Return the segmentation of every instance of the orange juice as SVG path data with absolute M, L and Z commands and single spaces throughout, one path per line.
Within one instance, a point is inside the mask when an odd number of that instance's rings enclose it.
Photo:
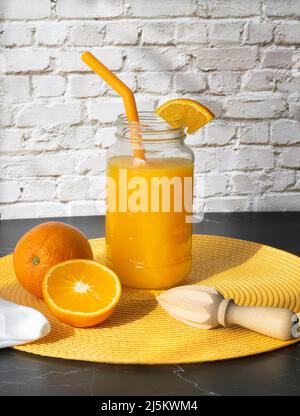
M 108 180 L 115 183 L 116 187 L 108 185 L 107 196 L 111 203 L 111 196 L 115 197 L 115 203 L 108 207 L 106 218 L 106 233 L 107 257 L 111 266 L 118 275 L 124 285 L 135 288 L 154 289 L 170 287 L 180 282 L 191 269 L 191 253 L 192 225 L 187 220 L 187 216 L 191 214 L 193 171 L 193 161 L 181 157 L 153 158 L 143 161 L 139 161 L 131 156 L 116 156 L 108 159 L 107 174 Z M 157 185 L 159 180 L 172 183 L 169 189 L 169 207 L 168 201 L 163 199 L 168 193 L 167 189 Z M 183 188 L 180 193 L 180 182 Z M 183 184 L 189 184 L 188 189 Z

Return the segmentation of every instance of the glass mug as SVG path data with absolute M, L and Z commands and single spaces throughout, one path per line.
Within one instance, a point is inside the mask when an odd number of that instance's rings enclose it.
M 126 286 L 143 289 L 158 289 L 171 287 L 181 282 L 191 269 L 192 253 L 192 220 L 194 157 L 193 153 L 184 143 L 185 136 L 183 128 L 172 128 L 161 119 L 150 112 L 141 112 L 139 124 L 128 122 L 125 115 L 118 116 L 116 127 L 116 141 L 107 151 L 107 189 L 106 240 L 107 260 L 109 265 L 118 275 L 122 283 Z M 134 149 L 141 147 L 137 136 L 142 137 L 142 145 L 145 151 L 145 161 L 134 157 Z

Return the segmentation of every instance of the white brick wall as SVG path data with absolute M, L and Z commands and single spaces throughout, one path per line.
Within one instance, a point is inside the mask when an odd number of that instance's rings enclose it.
M 204 194 L 206 211 L 300 210 L 300 0 L 92 0 L 0 0 L 0 41 L 4 51 L 0 58 L 0 82 L 1 94 L 0 119 L 0 218 L 13 218 L 95 214 L 104 212 L 104 185 L 105 151 L 114 141 L 114 119 L 123 109 L 120 99 L 81 62 L 80 57 L 83 50 L 89 49 L 121 77 L 135 92 L 139 110 L 151 110 L 160 103 L 177 96 L 189 97 L 201 101 L 216 113 L 217 119 L 186 141 L 195 151 L 197 198 Z

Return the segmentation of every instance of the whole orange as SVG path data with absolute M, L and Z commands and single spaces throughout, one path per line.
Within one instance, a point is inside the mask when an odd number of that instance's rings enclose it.
M 19 282 L 27 291 L 36 296 L 42 298 L 42 286 L 43 278 L 51 267 L 61 262 L 74 259 L 86 259 L 93 260 L 93 255 L 92 250 L 88 240 L 82 232 L 75 227 L 59 222 L 51 221 L 39 225 L 33 228 L 29 231 L 20 239 L 15 248 L 13 255 L 13 263 L 16 276 Z

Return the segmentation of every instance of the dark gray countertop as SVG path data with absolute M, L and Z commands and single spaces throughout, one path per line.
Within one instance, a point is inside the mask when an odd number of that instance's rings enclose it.
M 156 366 L 95 364 L 40 357 L 10 349 L 0 350 L 0 395 L 126 395 L 241 395 L 300 395 L 300 343 L 287 348 L 257 356 L 214 363 Z M 199 233 L 220 235 L 245 239 L 274 246 L 300 255 L 300 213 L 241 213 L 239 214 L 208 214 L 202 223 L 196 226 L 194 232 Z M 1 221 L 0 226 L 0 256 L 11 252 L 16 242 L 25 231 L 44 220 L 19 220 Z M 79 227 L 90 239 L 104 235 L 104 218 L 94 217 L 61 218 L 61 220 Z

